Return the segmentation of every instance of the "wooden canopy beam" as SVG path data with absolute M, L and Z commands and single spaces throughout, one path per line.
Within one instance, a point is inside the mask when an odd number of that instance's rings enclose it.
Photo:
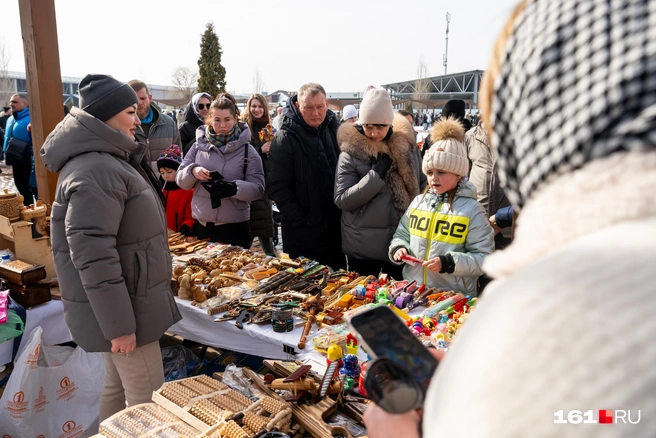
M 54 200 L 58 174 L 48 172 L 43 165 L 39 152 L 47 136 L 64 117 L 62 87 L 54 0 L 18 0 L 19 6 L 26 72 L 34 156 L 39 198 L 51 205 Z

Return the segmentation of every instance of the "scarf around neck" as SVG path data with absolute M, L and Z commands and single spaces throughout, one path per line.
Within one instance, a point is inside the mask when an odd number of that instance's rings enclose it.
M 149 108 L 149 113 L 147 117 L 143 119 L 140 119 L 141 123 L 144 124 L 148 124 L 152 123 L 154 116 L 154 112 L 152 107 Z
M 268 115 L 263 115 L 261 118 L 251 117 L 251 121 L 254 123 L 261 124 L 267 125 L 266 124 L 270 123 L 270 119 L 269 119 Z
M 236 124 L 231 128 L 233 129 L 226 134 L 216 134 L 212 126 L 208 126 L 206 133 L 206 137 L 209 142 L 213 145 L 220 148 L 224 146 L 228 143 L 234 141 L 238 139 L 242 132 L 238 125 Z

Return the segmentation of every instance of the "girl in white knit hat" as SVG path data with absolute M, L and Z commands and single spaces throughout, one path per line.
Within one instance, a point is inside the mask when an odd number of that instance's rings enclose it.
M 430 135 L 434 143 L 424 157 L 421 170 L 428 176 L 428 185 L 425 192 L 414 199 L 402 218 L 389 248 L 389 258 L 398 265 L 407 262 L 403 270 L 403 277 L 431 287 L 460 292 L 473 296 L 477 295 L 477 281 L 482 272 L 481 268 L 484 258 L 494 249 L 494 234 L 483 207 L 477 202 L 476 189 L 470 182 L 462 178 L 467 175 L 469 167 L 466 149 L 463 143 L 464 131 L 462 125 L 452 118 L 434 124 Z M 409 261 L 403 257 L 410 255 L 423 263 Z

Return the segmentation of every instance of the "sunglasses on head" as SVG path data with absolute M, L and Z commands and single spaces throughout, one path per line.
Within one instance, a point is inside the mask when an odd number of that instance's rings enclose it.
M 206 109 L 210 109 L 210 105 L 212 104 L 204 104 L 200 103 L 198 104 L 197 105 L 198 109 L 201 110 Z

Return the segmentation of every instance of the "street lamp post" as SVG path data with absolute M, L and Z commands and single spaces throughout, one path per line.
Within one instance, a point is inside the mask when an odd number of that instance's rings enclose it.
M 448 52 L 449 30 L 449 26 L 451 19 L 451 15 L 448 11 L 446 14 L 446 24 L 447 22 L 446 31 L 446 48 L 444 56 L 443 54 L 443 60 L 444 72 L 445 76 L 447 74 Z

